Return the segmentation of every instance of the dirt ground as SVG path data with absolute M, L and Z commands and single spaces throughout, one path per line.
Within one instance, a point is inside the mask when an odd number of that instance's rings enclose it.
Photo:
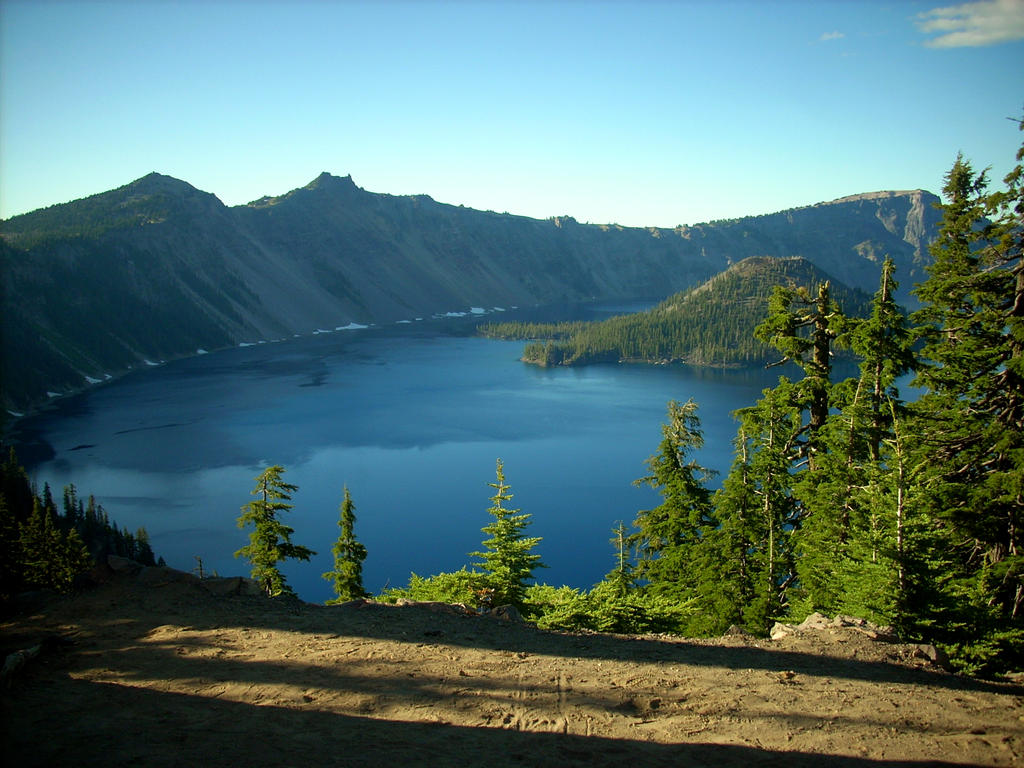
M 156 579 L 146 586 L 133 574 L 121 574 L 75 597 L 47 600 L 0 623 L 2 652 L 43 644 L 41 653 L 7 678 L 0 694 L 4 764 L 16 766 L 470 766 L 785 766 L 1024 765 L 1024 687 L 973 680 L 941 671 L 912 647 L 885 643 L 848 628 L 801 632 L 773 641 L 737 635 L 709 641 L 673 638 L 564 634 L 431 604 L 390 606 L 372 603 L 327 607 L 238 595 L 215 595 L 193 580 Z

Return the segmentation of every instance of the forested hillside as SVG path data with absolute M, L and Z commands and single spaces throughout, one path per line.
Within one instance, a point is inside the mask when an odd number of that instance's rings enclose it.
M 775 286 L 798 287 L 830 282 L 832 295 L 849 317 L 864 317 L 869 310 L 870 295 L 832 280 L 803 257 L 752 257 L 730 267 L 696 288 L 673 295 L 650 310 L 591 323 L 500 323 L 481 326 L 480 333 L 498 338 L 534 340 L 524 348 L 523 361 L 541 365 L 581 365 L 590 363 L 624 361 L 654 363 L 683 362 L 696 365 L 725 366 L 762 364 L 778 359 L 778 354 L 754 334 L 755 327 L 767 317 L 769 300 Z
M 231 208 L 187 183 L 154 173 L 117 189 L 0 222 L 0 277 L 4 323 L 0 359 L 2 406 L 15 411 L 138 365 L 233 345 L 364 324 L 393 322 L 473 307 L 529 306 L 558 302 L 661 297 L 696 285 L 750 256 L 802 256 L 847 285 L 869 290 L 881 258 L 889 253 L 909 282 L 920 279 L 935 228 L 934 196 L 922 191 L 874 193 L 764 216 L 665 229 L 582 224 L 567 216 L 542 220 L 442 204 L 426 196 L 394 196 L 361 190 L 351 179 L 323 174 L 304 188 Z

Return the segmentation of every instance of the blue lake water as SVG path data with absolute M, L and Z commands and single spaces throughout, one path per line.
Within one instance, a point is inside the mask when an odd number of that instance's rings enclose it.
M 191 571 L 200 556 L 206 569 L 225 575 L 247 573 L 246 564 L 232 556 L 248 539 L 235 523 L 260 471 L 271 463 L 286 467 L 285 480 L 300 486 L 285 521 L 296 529 L 292 540 L 319 552 L 310 563 L 287 562 L 282 570 L 302 598 L 320 603 L 333 595 L 321 573 L 330 570 L 343 484 L 349 487 L 356 506 L 356 535 L 368 550 L 363 585 L 370 591 L 407 583 L 411 571 L 423 576 L 471 564 L 467 553 L 479 549 L 499 457 L 514 496 L 511 506 L 533 516 L 527 535 L 543 537 L 538 550 L 548 568 L 537 571 L 538 581 L 588 588 L 612 568 L 611 528 L 659 502 L 655 491 L 631 483 L 646 473 L 645 460 L 657 450 L 668 399 L 698 401 L 707 445 L 697 459 L 724 474 L 732 460 L 733 410 L 750 404 L 777 379 L 778 371 L 716 371 L 677 366 L 604 365 L 569 369 L 543 369 L 520 363 L 521 343 L 451 335 L 409 326 L 397 329 L 340 332 L 224 351 L 142 370 L 58 403 L 53 409 L 21 422 L 22 434 L 53 449 L 48 459 L 25 462 L 38 485 L 48 481 L 57 493 L 67 482 L 96 498 L 122 527 L 148 529 L 154 549 L 172 566 Z

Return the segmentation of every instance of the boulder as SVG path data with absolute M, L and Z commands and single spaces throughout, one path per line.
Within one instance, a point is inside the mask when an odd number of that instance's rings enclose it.
M 816 612 L 806 617 L 802 623 L 798 626 L 800 630 L 817 630 L 826 629 L 837 625 L 820 613 Z
M 798 629 L 797 625 L 791 624 L 784 624 L 780 622 L 776 622 L 772 627 L 770 631 L 770 639 L 774 640 L 778 640 L 782 638 L 795 633 Z

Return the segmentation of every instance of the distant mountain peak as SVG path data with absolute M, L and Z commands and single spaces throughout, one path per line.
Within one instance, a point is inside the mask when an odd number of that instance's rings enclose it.
M 869 201 L 900 197 L 911 197 L 925 195 L 935 197 L 930 193 L 921 189 L 916 189 L 912 190 L 886 190 L 873 192 L 861 193 L 842 197 L 825 203 L 825 205 L 831 205 L 863 201 Z
M 308 184 L 305 188 L 310 190 L 321 189 L 358 189 L 353 180 L 350 174 L 343 177 L 336 176 L 324 171 Z
M 196 188 L 187 182 L 174 177 L 153 171 L 126 185 L 123 189 L 130 192 L 145 194 L 153 194 L 160 193 L 181 195 L 200 192 Z

